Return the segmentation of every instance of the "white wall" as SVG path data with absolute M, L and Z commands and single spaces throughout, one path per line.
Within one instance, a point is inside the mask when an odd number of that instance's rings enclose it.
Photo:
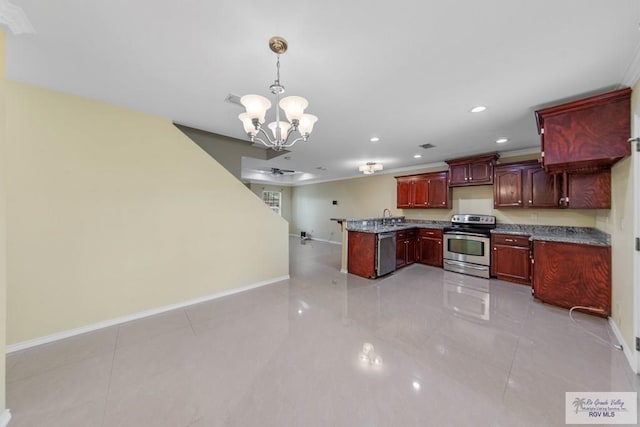
M 178 303 L 288 275 L 288 231 L 286 221 L 274 214 L 242 184 L 166 119 L 28 85 L 7 82 L 7 224 L 8 300 L 7 342 L 11 344 L 159 307 Z
M 612 206 L 610 210 L 603 210 L 599 212 L 596 222 L 596 227 L 610 234 L 612 242 L 612 312 L 611 317 L 620 331 L 624 340 L 623 347 L 631 349 L 635 348 L 634 329 L 634 301 L 633 268 L 634 240 L 633 208 L 638 196 L 638 189 L 634 189 L 633 174 L 633 163 L 631 158 L 625 158 L 612 167 Z M 635 85 L 632 94 L 632 114 L 640 114 L 640 82 Z
M 6 93 L 5 70 L 5 32 L 0 28 L 0 418 L 1 420 L 6 406 L 5 391 L 5 354 L 6 332 L 6 196 L 5 185 L 6 133 L 5 93 Z

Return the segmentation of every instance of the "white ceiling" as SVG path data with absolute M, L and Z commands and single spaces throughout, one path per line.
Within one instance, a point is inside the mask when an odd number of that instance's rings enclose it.
M 386 171 L 424 165 L 459 156 L 492 151 L 516 151 L 539 146 L 533 111 L 540 107 L 634 83 L 640 76 L 640 0 L 476 0 L 442 1 L 230 0 L 128 0 L 91 1 L 83 0 L 13 0 L 14 4 L 23 8 L 37 34 L 7 37 L 7 78 L 26 82 L 167 117 L 177 123 L 244 140 L 239 106 L 224 101 L 228 94 L 257 93 L 271 98 L 268 88 L 275 78 L 275 57 L 266 44 L 272 35 L 283 35 L 289 42 L 289 51 L 281 57 L 281 81 L 288 93 L 307 97 L 310 112 L 320 117 L 309 142 L 296 144 L 288 155 L 265 161 L 246 161 L 246 169 L 276 167 L 303 172 L 282 177 L 264 174 L 268 180 L 285 183 L 314 182 L 359 175 L 358 165 L 371 161 L 382 162 Z M 468 110 L 482 103 L 488 110 L 474 115 Z M 509 142 L 498 146 L 494 141 L 499 137 L 509 138 Z M 437 147 L 426 151 L 418 145 L 431 143 Z M 371 136 L 380 136 L 380 143 L 370 143 Z

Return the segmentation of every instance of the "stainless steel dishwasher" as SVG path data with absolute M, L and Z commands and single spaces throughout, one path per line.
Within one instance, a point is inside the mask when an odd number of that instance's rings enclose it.
M 377 236 L 376 265 L 376 276 L 379 277 L 395 271 L 396 267 L 396 232 L 389 232 L 387 233 L 378 233 Z

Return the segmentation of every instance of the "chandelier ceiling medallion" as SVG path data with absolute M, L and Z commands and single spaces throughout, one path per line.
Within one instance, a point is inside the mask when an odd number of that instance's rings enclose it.
M 373 162 L 367 162 L 366 164 L 362 165 L 359 166 L 359 171 L 366 175 L 370 174 L 374 174 L 375 172 L 383 170 L 383 165 L 379 163 Z
M 279 151 L 292 146 L 299 141 L 306 141 L 311 133 L 314 125 L 318 118 L 311 114 L 305 114 L 304 109 L 308 106 L 308 102 L 305 98 L 297 96 L 290 96 L 280 99 L 285 90 L 284 86 L 280 82 L 280 55 L 286 52 L 288 45 L 285 39 L 276 35 L 269 40 L 269 47 L 277 55 L 276 70 L 276 79 L 270 87 L 271 93 L 275 95 L 275 120 L 266 126 L 272 131 L 273 139 L 263 127 L 267 110 L 272 106 L 271 102 L 265 97 L 253 94 L 242 96 L 240 100 L 246 111 L 238 116 L 244 125 L 244 129 L 252 142 L 259 142 L 275 151 Z M 281 108 L 284 112 L 288 121 L 280 120 Z

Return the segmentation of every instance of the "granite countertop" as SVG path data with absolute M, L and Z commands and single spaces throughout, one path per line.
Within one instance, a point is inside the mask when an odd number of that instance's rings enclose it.
M 355 231 L 369 233 L 378 233 L 398 231 L 419 228 L 442 229 L 447 226 L 450 226 L 450 222 L 446 221 L 431 221 L 409 220 L 405 222 L 398 222 L 393 225 L 384 225 L 377 223 L 373 219 L 373 224 L 369 224 L 369 220 L 354 220 L 350 223 L 348 223 L 347 230 L 350 231 Z M 362 222 L 367 222 L 367 224 L 363 226 Z
M 520 225 L 516 224 L 498 224 L 496 228 L 491 232 L 494 233 L 530 236 L 530 240 L 541 240 L 559 242 L 585 244 L 605 246 L 610 246 L 610 235 L 594 228 L 580 227 L 552 226 Z
M 507 224 L 498 224 L 492 233 L 508 234 L 525 236 L 529 236 L 529 240 L 538 240 L 606 246 L 610 246 L 610 235 L 594 228 L 582 227 L 550 226 Z M 448 221 L 406 220 L 402 217 L 393 217 L 396 222 L 392 225 L 382 225 L 381 218 L 347 219 L 347 230 L 369 233 L 378 233 L 399 231 L 418 228 L 442 229 L 452 224 Z

